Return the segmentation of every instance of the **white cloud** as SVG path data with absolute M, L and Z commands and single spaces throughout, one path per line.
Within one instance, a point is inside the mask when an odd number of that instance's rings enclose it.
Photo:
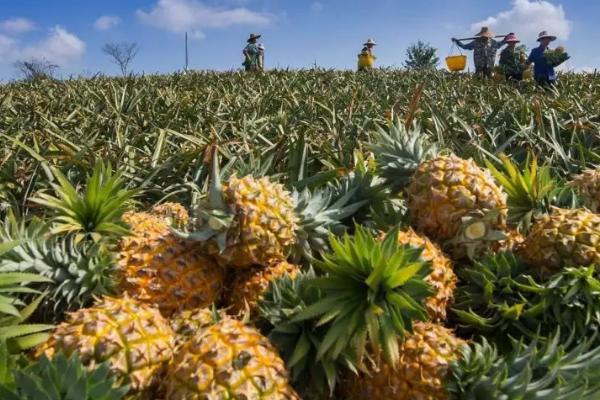
M 311 11 L 315 13 L 319 13 L 324 10 L 324 5 L 320 2 L 318 1 L 316 1 L 311 4 Z
M 1 30 L 9 34 L 18 34 L 27 32 L 35 29 L 35 24 L 31 21 L 27 19 L 23 18 L 15 18 L 1 21 L 0 22 L 0 30 Z
M 96 20 L 94 24 L 94 28 L 97 30 L 104 31 L 108 30 L 114 27 L 119 24 L 120 24 L 121 20 L 118 16 L 105 15 L 100 17 Z
M 38 58 L 45 59 L 53 63 L 63 66 L 80 58 L 85 51 L 85 43 L 76 36 L 60 26 L 56 26 L 50 30 L 47 36 L 39 42 L 28 45 L 24 45 L 17 40 L 4 35 L 0 35 L 0 62 L 11 63 L 20 59 Z
M 247 25 L 260 26 L 269 24 L 272 18 L 269 14 L 255 12 L 243 7 L 232 8 L 212 7 L 201 3 L 195 0 L 159 0 L 149 12 L 137 10 L 136 14 L 140 21 L 146 24 L 175 33 L 192 32 L 192 37 L 199 38 L 204 37 L 203 30 L 207 28 L 222 28 L 237 25 Z
M 513 0 L 511 9 L 507 11 L 503 11 L 482 21 L 472 24 L 471 28 L 474 32 L 479 30 L 481 26 L 488 26 L 495 32 L 499 34 L 505 34 L 511 32 L 515 32 L 525 43 L 535 43 L 539 33 L 544 30 L 548 31 L 552 34 L 558 36 L 560 40 L 568 40 L 572 27 L 572 22 L 568 20 L 562 5 L 557 5 L 553 4 L 548 1 L 532 0 Z

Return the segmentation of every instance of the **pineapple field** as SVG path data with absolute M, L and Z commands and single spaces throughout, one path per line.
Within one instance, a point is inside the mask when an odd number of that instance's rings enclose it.
M 380 69 L 361 73 L 315 69 L 251 74 L 204 72 L 160 76 L 22 81 L 0 86 L 0 399 L 23 400 L 195 400 L 388 399 L 392 400 L 483 399 L 600 400 L 600 88 L 599 75 L 563 73 L 553 89 L 482 80 L 464 74 Z

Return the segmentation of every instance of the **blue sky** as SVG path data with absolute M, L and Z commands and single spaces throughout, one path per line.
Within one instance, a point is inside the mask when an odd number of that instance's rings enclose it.
M 496 33 L 516 32 L 530 48 L 535 44 L 535 37 L 540 30 L 549 30 L 557 34 L 572 56 L 566 68 L 578 70 L 600 68 L 600 54 L 597 50 L 600 37 L 600 2 L 595 0 L 493 0 L 428 0 L 424 1 L 380 0 L 113 0 L 95 1 L 59 0 L 0 0 L 0 79 L 5 80 L 15 77 L 13 65 L 16 60 L 34 57 L 44 57 L 61 66 L 61 75 L 102 73 L 115 74 L 119 71 L 100 50 L 104 43 L 128 41 L 139 43 L 140 51 L 133 63 L 133 70 L 138 73 L 171 72 L 183 67 L 183 32 L 188 31 L 190 35 L 190 67 L 196 69 L 212 69 L 225 70 L 241 67 L 241 51 L 249 32 L 261 32 L 266 47 L 267 67 L 309 67 L 315 64 L 325 67 L 354 68 L 357 54 L 366 38 L 373 37 L 378 43 L 376 50 L 378 65 L 401 66 L 407 45 L 418 40 L 429 42 L 438 48 L 441 59 L 449 54 L 452 36 L 471 36 L 481 24 L 490 25 Z

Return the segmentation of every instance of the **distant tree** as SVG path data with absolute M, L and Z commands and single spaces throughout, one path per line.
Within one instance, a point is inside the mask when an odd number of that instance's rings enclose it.
M 121 43 L 109 43 L 105 44 L 102 50 L 105 54 L 112 58 L 113 62 L 118 65 L 123 75 L 126 76 L 129 68 L 130 63 L 131 63 L 139 51 L 139 47 L 137 43 L 127 42 L 123 42 Z
M 33 57 L 28 60 L 21 60 L 14 63 L 14 66 L 21 75 L 27 80 L 37 80 L 47 78 L 54 78 L 54 75 L 59 66 L 43 58 L 37 58 Z
M 408 69 L 431 69 L 436 68 L 440 61 L 437 55 L 437 49 L 428 44 L 418 40 L 418 42 L 409 46 L 406 52 L 406 59 L 403 65 Z

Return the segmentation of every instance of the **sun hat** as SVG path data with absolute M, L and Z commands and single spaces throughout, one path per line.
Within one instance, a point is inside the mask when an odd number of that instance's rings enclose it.
M 519 43 L 520 41 L 514 33 L 509 33 L 505 38 L 505 42 L 510 43 Z
M 547 31 L 543 31 L 539 33 L 537 41 L 541 41 L 543 39 L 548 38 L 552 41 L 556 40 L 557 38 L 556 36 L 548 34 L 548 32 Z
M 251 33 L 247 41 L 249 42 L 253 40 L 261 38 L 262 35 L 253 33 Z
M 376 45 L 376 42 L 371 38 L 369 38 L 364 44 L 364 46 L 371 45 Z
M 494 36 L 494 34 L 490 31 L 489 27 L 485 26 L 481 28 L 480 32 L 475 35 L 476 36 L 491 38 L 495 37 Z

